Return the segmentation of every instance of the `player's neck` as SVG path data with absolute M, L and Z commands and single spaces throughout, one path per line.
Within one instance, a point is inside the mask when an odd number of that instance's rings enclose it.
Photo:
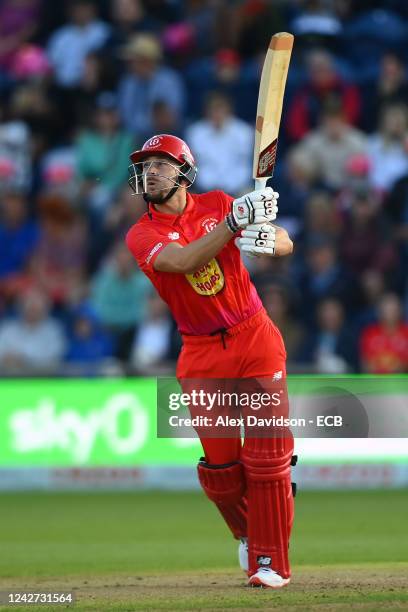
M 161 204 L 154 204 L 154 208 L 158 211 L 165 214 L 178 215 L 182 214 L 186 206 L 187 202 L 187 194 L 185 189 L 179 188 L 175 194 L 171 198 L 165 202 Z

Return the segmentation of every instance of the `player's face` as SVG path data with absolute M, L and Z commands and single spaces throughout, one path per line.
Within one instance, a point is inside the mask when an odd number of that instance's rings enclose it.
M 174 186 L 178 180 L 179 168 L 176 164 L 168 159 L 158 156 L 152 156 L 144 160 L 142 172 L 144 189 L 148 199 L 156 203 L 160 203 L 166 197 L 168 193 Z

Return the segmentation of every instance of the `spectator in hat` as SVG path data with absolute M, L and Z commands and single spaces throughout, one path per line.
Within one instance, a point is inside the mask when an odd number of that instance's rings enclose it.
M 374 190 L 370 184 L 369 178 L 370 166 L 371 164 L 369 159 L 367 153 L 358 153 L 350 156 L 345 163 L 345 180 L 341 189 L 336 193 L 335 202 L 336 208 L 340 214 L 348 213 L 352 207 L 357 193 L 370 193 L 374 200 L 378 201 L 378 195 L 374 193 Z
M 125 127 L 130 133 L 137 134 L 152 133 L 152 112 L 154 104 L 159 101 L 165 101 L 175 113 L 178 121 L 180 123 L 185 104 L 185 91 L 183 82 L 179 74 L 171 68 L 165 67 L 162 63 L 162 51 L 158 39 L 152 34 L 142 33 L 133 36 L 123 50 L 123 57 L 126 62 L 127 71 L 120 81 L 118 91 L 120 113 Z
M 69 23 L 56 30 L 52 35 L 48 43 L 48 56 L 54 69 L 56 82 L 62 87 L 75 87 L 79 82 L 83 72 L 85 58 L 88 53 L 100 49 L 104 45 L 110 35 L 110 26 L 98 19 L 98 4 L 93 0 L 72 0 L 68 4 Z
M 76 144 L 77 166 L 78 177 L 81 185 L 81 191 L 87 205 L 100 215 L 111 205 L 112 201 L 127 178 L 127 172 L 129 152 L 134 148 L 134 137 L 121 129 L 116 96 L 113 92 L 103 92 L 97 97 L 93 125 L 81 133 Z

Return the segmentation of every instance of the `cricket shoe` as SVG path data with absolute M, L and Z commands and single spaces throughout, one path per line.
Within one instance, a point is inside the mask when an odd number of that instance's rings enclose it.
M 282 578 L 278 573 L 273 570 L 269 568 L 259 568 L 257 572 L 251 576 L 249 580 L 248 585 L 252 587 L 270 588 L 277 589 L 281 588 L 285 586 L 290 583 L 290 578 Z
M 248 559 L 248 539 L 243 537 L 240 540 L 238 551 L 239 564 L 242 570 L 246 573 L 248 573 L 249 566 Z

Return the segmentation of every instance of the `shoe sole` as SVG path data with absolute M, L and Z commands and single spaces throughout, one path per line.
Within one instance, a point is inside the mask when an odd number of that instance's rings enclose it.
M 268 588 L 277 590 L 282 588 L 286 586 L 290 583 L 290 578 L 286 579 L 284 579 L 282 584 L 280 585 L 275 585 L 275 586 L 267 584 L 263 582 L 258 577 L 254 577 L 249 580 L 248 586 L 254 588 Z

